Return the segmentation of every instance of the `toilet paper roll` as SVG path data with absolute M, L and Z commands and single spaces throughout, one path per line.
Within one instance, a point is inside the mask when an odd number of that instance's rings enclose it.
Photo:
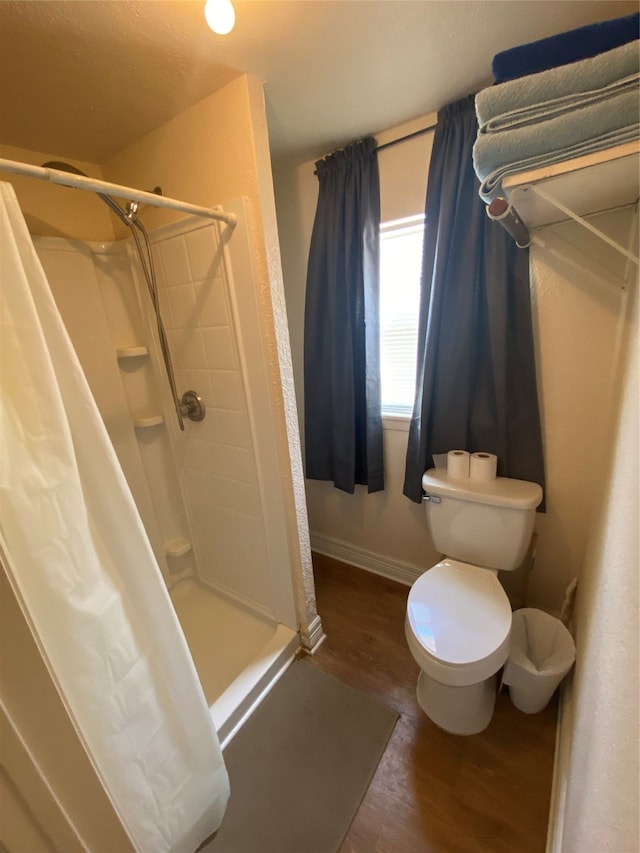
M 469 474 L 471 479 L 487 482 L 495 480 L 497 468 L 497 456 L 493 454 L 485 452 L 477 452 L 470 455 Z
M 467 451 L 461 450 L 453 450 L 448 452 L 447 457 L 447 475 L 453 479 L 465 479 L 469 477 L 470 455 Z

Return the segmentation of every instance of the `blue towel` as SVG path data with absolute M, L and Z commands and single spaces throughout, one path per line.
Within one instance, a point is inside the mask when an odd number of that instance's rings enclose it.
M 480 133 L 491 132 L 551 117 L 634 88 L 640 76 L 640 41 L 637 40 L 589 59 L 545 71 L 483 90 L 476 95 L 475 101 Z
M 517 46 L 497 54 L 493 59 L 492 68 L 495 82 L 500 83 L 540 72 L 544 70 L 573 63 L 623 45 L 640 37 L 640 12 L 632 15 L 585 26 L 530 43 Z
M 473 149 L 473 159 L 476 172 L 482 184 L 480 193 L 486 202 L 501 195 L 501 181 L 508 175 L 577 157 L 637 139 L 640 134 L 640 105 L 637 90 L 619 94 L 604 101 L 527 126 L 490 134 L 479 134 Z

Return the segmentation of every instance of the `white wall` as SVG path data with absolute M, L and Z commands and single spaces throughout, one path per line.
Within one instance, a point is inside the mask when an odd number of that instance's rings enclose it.
M 542 234 L 547 247 L 533 247 L 531 255 L 532 300 L 539 387 L 546 455 L 548 514 L 537 514 L 538 548 L 536 567 L 529 579 L 528 604 L 552 611 L 559 611 L 567 583 L 580 574 L 586 542 L 601 483 L 603 460 L 613 437 L 610 417 L 611 386 L 617 367 L 622 298 L 620 286 L 611 274 L 623 272 L 615 255 L 591 236 L 586 241 L 577 225 L 549 228 Z M 317 549 L 362 566 L 391 573 L 408 581 L 438 560 L 425 526 L 423 509 L 402 496 L 406 447 L 406 424 L 396 423 L 394 428 L 387 422 L 384 430 L 386 491 L 370 495 L 360 486 L 352 496 L 339 491 L 329 483 L 306 481 L 312 543 Z M 274 171 L 279 230 L 300 420 L 303 425 L 303 342 L 306 271 L 309 243 L 317 199 L 317 182 L 312 161 L 298 166 L 279 163 Z M 380 152 L 382 220 L 423 213 L 431 138 L 429 134 Z M 624 243 L 628 241 L 631 213 L 627 211 L 609 218 L 604 224 Z M 380 144 L 431 122 L 433 114 L 377 135 Z
M 577 658 L 574 676 L 565 690 L 565 710 L 560 731 L 559 765 L 554 798 L 557 820 L 549 848 L 557 853 L 631 853 L 640 847 L 639 737 L 640 715 L 638 686 L 639 660 L 639 544 L 638 540 L 639 500 L 638 442 L 640 431 L 638 412 L 639 371 L 638 366 L 640 316 L 637 283 L 630 294 L 630 308 L 627 325 L 627 351 L 621 362 L 616 390 L 621 388 L 620 403 L 611 414 L 618 415 L 608 473 L 599 495 L 599 505 L 586 551 L 578 595 L 575 624 Z

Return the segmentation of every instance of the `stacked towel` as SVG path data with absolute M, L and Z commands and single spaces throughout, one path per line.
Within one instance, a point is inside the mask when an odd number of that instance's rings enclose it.
M 605 149 L 637 138 L 640 131 L 640 41 L 635 41 L 591 58 L 544 71 L 483 90 L 476 97 L 479 132 L 474 148 L 474 164 L 476 172 L 482 183 L 480 194 L 487 202 L 501 194 L 501 181 L 508 175 Z
M 640 12 L 628 16 L 585 26 L 530 43 L 517 46 L 497 54 L 493 60 L 492 67 L 495 83 L 501 83 L 595 56 L 640 38 Z
M 483 90 L 476 95 L 475 103 L 480 133 L 492 132 L 547 118 L 612 97 L 624 91 L 637 91 L 640 68 L 640 41 L 630 43 L 592 58 L 532 75 Z

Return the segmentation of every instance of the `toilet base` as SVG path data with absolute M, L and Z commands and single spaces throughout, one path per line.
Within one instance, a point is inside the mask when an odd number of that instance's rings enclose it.
M 492 718 L 495 704 L 497 685 L 497 674 L 475 684 L 459 687 L 444 685 L 429 677 L 421 670 L 419 675 L 416 692 L 419 705 L 428 717 L 438 726 L 448 732 L 459 735 L 472 735 L 483 731 L 489 724 Z

